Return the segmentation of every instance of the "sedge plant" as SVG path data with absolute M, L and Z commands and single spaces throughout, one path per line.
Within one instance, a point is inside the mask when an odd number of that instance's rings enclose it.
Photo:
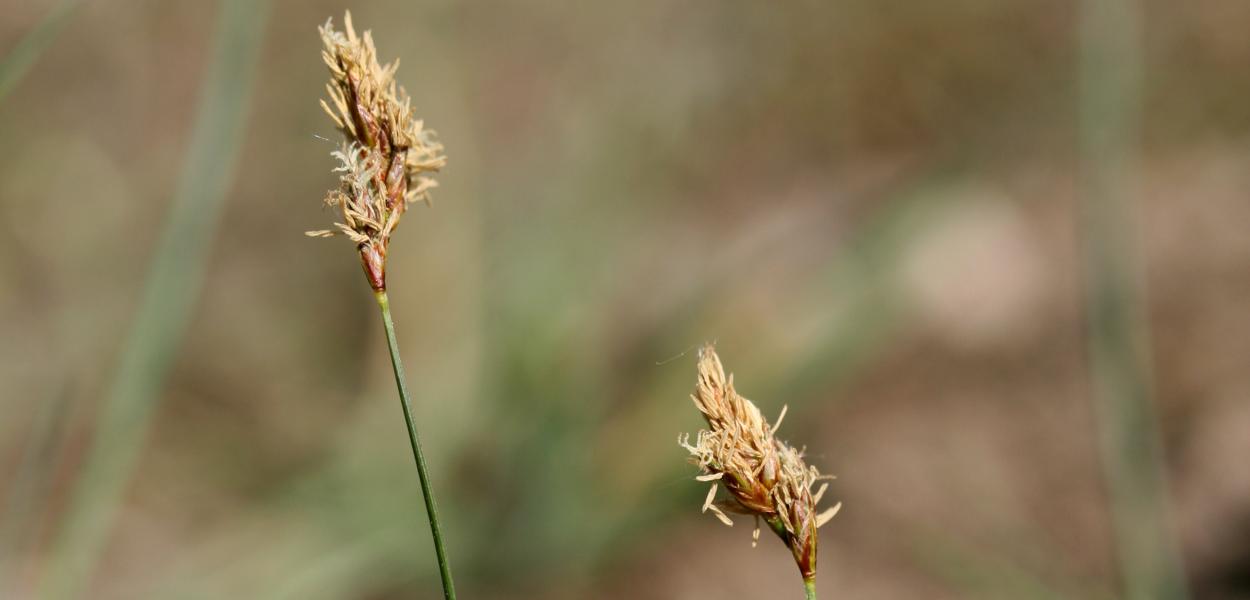
M 340 148 L 331 154 L 338 160 L 339 186 L 326 194 L 325 203 L 339 212 L 341 219 L 332 230 L 311 231 L 306 234 L 315 237 L 346 236 L 354 245 L 381 313 L 395 379 L 426 508 L 445 597 L 454 600 L 455 592 L 427 467 L 416 428 L 386 289 L 386 261 L 390 238 L 410 203 L 417 201 L 429 202 L 429 192 L 437 183 L 425 174 L 438 171 L 447 162 L 433 131 L 424 128 L 422 121 L 415 118 L 408 93 L 394 81 L 399 60 L 383 65 L 378 62 L 374 43 L 369 30 L 358 36 L 353 27 L 350 13 L 344 15 L 344 31 L 337 31 L 330 20 L 319 29 L 324 47 L 322 55 L 332 77 L 327 86 L 329 100 L 320 103 L 345 138 Z
M 727 526 L 734 524 L 726 511 L 754 517 L 753 546 L 759 541 L 761 519 L 776 534 L 791 552 L 800 571 L 808 600 L 816 599 L 815 587 L 818 529 L 839 512 L 841 502 L 818 514 L 817 506 L 829 485 L 824 480 L 833 478 L 806 464 L 802 451 L 774 437 L 786 412 L 784 407 L 775 425 L 770 425 L 753 402 L 735 392 L 732 374 L 727 376 L 713 347 L 709 344 L 700 349 L 697 367 L 698 374 L 695 391 L 691 397 L 710 429 L 699 431 L 693 445 L 685 434 L 677 442 L 690 453 L 690 460 L 702 470 L 696 480 L 712 483 L 702 508 L 703 512 L 710 512 Z M 718 488 L 723 485 L 729 493 L 726 501 L 716 502 Z M 821 487 L 812 491 L 818 481 Z

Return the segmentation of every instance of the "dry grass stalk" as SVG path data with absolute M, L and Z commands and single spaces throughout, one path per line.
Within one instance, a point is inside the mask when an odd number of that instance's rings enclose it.
M 697 384 L 692 399 L 711 429 L 698 432 L 694 445 L 689 443 L 689 435 L 680 436 L 679 442 L 691 454 L 691 461 L 703 470 L 696 480 L 713 483 L 703 507 L 728 526 L 734 524 L 724 510 L 756 517 L 753 544 L 759 540 L 759 520 L 765 521 L 791 550 L 809 591 L 813 593 L 817 551 L 817 530 L 838 512 L 841 502 L 818 515 L 816 507 L 829 484 L 823 483 L 813 492 L 816 482 L 833 478 L 804 463 L 803 452 L 777 439 L 775 434 L 785 414 L 784 407 L 775 425 L 770 425 L 753 403 L 735 392 L 732 375 L 727 377 L 714 348 L 709 344 L 699 351 Z M 720 484 L 729 492 L 728 502 L 713 502 Z
M 417 200 L 429 201 L 429 191 L 438 184 L 423 174 L 437 171 L 446 164 L 442 146 L 414 115 L 408 93 L 393 79 L 400 61 L 380 65 L 370 31 L 357 36 L 348 11 L 344 18 L 344 33 L 335 30 L 330 19 L 319 30 L 324 47 L 322 56 L 332 75 L 327 87 L 330 102 L 321 101 L 321 105 L 345 137 L 342 148 L 332 153 L 340 162 L 340 186 L 326 195 L 325 203 L 340 210 L 342 221 L 335 223 L 337 230 L 310 231 L 306 234 L 317 238 L 344 234 L 357 245 L 367 278 L 375 291 L 384 291 L 386 255 L 390 237 L 410 202 Z

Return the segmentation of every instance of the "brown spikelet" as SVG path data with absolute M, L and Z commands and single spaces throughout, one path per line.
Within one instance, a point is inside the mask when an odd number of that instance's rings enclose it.
M 322 100 L 320 104 L 346 138 L 341 148 L 331 154 L 339 160 L 340 186 L 328 192 L 325 203 L 341 212 L 342 221 L 335 223 L 336 230 L 309 231 L 306 235 L 324 237 L 343 234 L 357 245 L 367 278 L 375 291 L 385 290 L 385 265 L 389 240 L 409 202 L 420 199 L 429 202 L 429 191 L 438 184 L 423 174 L 438 171 L 447 162 L 433 131 L 425 129 L 421 120 L 415 119 L 409 96 L 394 79 L 400 61 L 380 65 L 370 31 L 357 36 L 348 11 L 344 18 L 344 32 L 337 31 L 329 20 L 319 30 L 324 47 L 322 56 L 332 76 L 327 86 L 329 101 Z
M 816 571 L 817 529 L 837 513 L 840 503 L 818 515 L 816 507 L 828 485 L 824 482 L 814 493 L 812 488 L 819 481 L 833 478 L 804 463 L 802 452 L 775 438 L 775 433 L 785 415 L 784 407 L 776 425 L 770 425 L 754 404 L 735 391 L 731 374 L 728 378 L 713 347 L 709 343 L 699 351 L 697 387 L 691 397 L 709 425 L 709 429 L 698 432 L 695 443 L 690 445 L 688 435 L 680 436 L 679 443 L 691 454 L 691 462 L 699 466 L 702 472 L 696 480 L 713 483 L 703 507 L 704 512 L 710 511 L 727 526 L 733 522 L 722 509 L 754 516 L 757 524 L 752 538 L 758 541 L 758 520 L 763 519 L 790 549 L 805 581 L 814 581 Z M 719 505 L 713 501 L 721 484 L 728 490 L 728 501 Z

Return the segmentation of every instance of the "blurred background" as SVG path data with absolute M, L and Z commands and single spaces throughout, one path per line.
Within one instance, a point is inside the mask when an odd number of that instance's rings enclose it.
M 753 550 L 748 521 L 728 529 L 698 510 L 705 492 L 675 438 L 703 425 L 691 401 L 696 345 L 713 340 L 740 390 L 771 417 L 790 407 L 779 437 L 807 447 L 809 461 L 837 477 L 825 500 L 845 505 L 819 537 L 822 598 L 1250 598 L 1250 128 L 1250 3 L 1238 1 L 1025 0 L 567 3 L 544 1 L 220 1 L 0 1 L 0 598 L 440 598 L 437 571 L 375 305 L 349 242 L 304 237 L 334 220 L 320 200 L 335 181 L 337 134 L 318 106 L 326 79 L 316 27 L 351 7 L 357 28 L 373 30 L 381 59 L 403 58 L 398 76 L 450 158 L 431 206 L 411 210 L 390 247 L 390 296 L 461 596 L 468 598 L 791 598 L 802 592 L 791 556 L 769 535 Z

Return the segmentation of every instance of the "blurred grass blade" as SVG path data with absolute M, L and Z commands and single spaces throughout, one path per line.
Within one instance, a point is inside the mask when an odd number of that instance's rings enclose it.
M 1124 596 L 1129 599 L 1171 599 L 1187 597 L 1184 575 L 1166 523 L 1166 490 L 1148 360 L 1148 329 L 1138 294 L 1132 235 L 1134 228 L 1133 196 L 1126 171 L 1133 158 L 1133 146 L 1140 109 L 1141 55 L 1141 18 L 1133 0 L 1085 0 L 1081 5 L 1079 108 L 1087 295 L 1088 343 L 1095 394 L 1095 411 L 1111 505 L 1117 556 L 1120 564 Z
M 0 62 L 0 103 L 11 92 L 37 59 L 47 48 L 56 37 L 67 22 L 68 18 L 81 3 L 81 0 L 63 0 L 46 15 Z
M 842 383 L 879 349 L 882 344 L 898 329 L 901 315 L 899 293 L 893 286 L 909 241 L 938 221 L 942 215 L 951 210 L 951 202 L 937 199 L 924 192 L 938 187 L 958 174 L 951 166 L 942 165 L 932 169 L 901 189 L 882 208 L 860 227 L 847 246 L 840 249 L 841 256 L 831 263 L 831 269 L 814 294 L 844 293 L 850 298 L 846 316 L 820 335 L 783 378 L 766 390 L 764 397 L 787 398 L 790 406 L 798 409 L 817 398 L 816 392 Z
M 4 497 L 3 512 L 0 512 L 0 596 L 21 594 L 24 582 L 19 564 L 29 544 L 38 539 L 40 526 L 44 524 L 44 519 L 37 509 L 46 500 L 56 467 L 59 440 L 67 424 L 71 402 L 70 385 L 65 383 L 62 390 L 52 397 L 36 403 L 37 407 L 26 429 L 26 439 L 16 470 L 8 483 L 9 488 Z
M 919 567 L 943 580 L 963 598 L 1009 598 L 1017 600 L 1060 600 L 1073 597 L 1073 594 L 1058 590 L 1041 578 L 1012 561 L 1010 557 L 1000 552 L 983 551 L 962 542 L 957 536 L 941 535 L 916 528 L 910 534 L 910 550 Z
M 215 39 L 182 176 L 148 274 L 139 310 L 133 323 L 109 392 L 100 409 L 90 451 L 75 487 L 48 565 L 43 574 L 42 596 L 50 598 L 76 597 L 86 582 L 109 533 L 112 520 L 146 436 L 148 424 L 200 290 L 209 246 L 226 191 L 229 187 L 243 130 L 253 71 L 261 45 L 268 2 L 245 0 L 226 0 L 220 7 Z

